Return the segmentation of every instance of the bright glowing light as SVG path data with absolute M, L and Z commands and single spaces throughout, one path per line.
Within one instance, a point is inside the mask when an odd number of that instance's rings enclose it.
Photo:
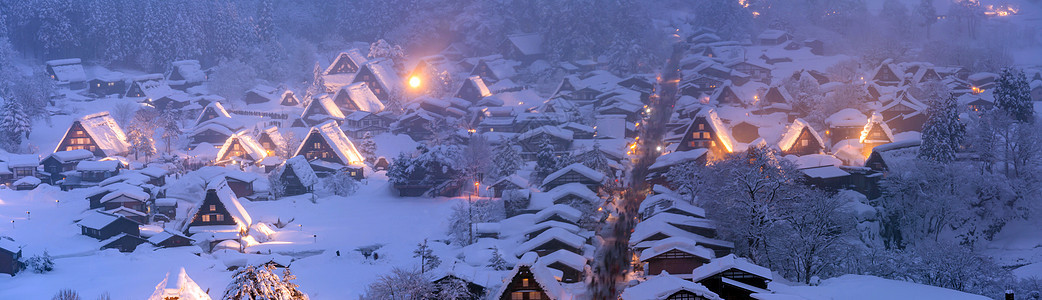
M 421 79 L 417 76 L 412 76 L 409 80 L 409 86 L 413 88 L 416 88 L 420 87 L 421 83 Z
M 982 93 L 986 90 L 975 86 L 972 86 L 971 89 L 971 93 L 975 95 L 978 94 Z

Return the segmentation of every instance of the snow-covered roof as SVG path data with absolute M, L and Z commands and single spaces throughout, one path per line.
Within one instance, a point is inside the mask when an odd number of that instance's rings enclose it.
M 206 78 L 206 74 L 202 69 L 200 64 L 198 60 L 183 60 L 171 62 L 176 71 L 183 77 L 185 82 L 190 83 L 203 82 Z
M 147 217 L 148 215 L 146 213 L 132 209 L 122 206 L 120 206 L 110 210 L 105 210 L 101 212 L 116 215 L 129 216 L 131 215 L 141 217 Z
M 818 166 L 820 167 L 815 167 L 800 169 L 799 170 L 807 176 L 813 178 L 825 179 L 830 178 L 835 178 L 847 176 L 851 174 L 838 167 L 834 166 Z
M 894 141 L 893 134 L 890 128 L 885 122 L 882 117 L 879 113 L 873 113 L 872 117 L 868 121 L 864 126 L 861 134 L 860 141 L 862 143 L 870 142 L 877 143 L 881 142 L 884 143 L 889 143 Z M 875 140 L 869 139 L 869 133 L 877 126 L 879 126 L 885 135 L 886 140 Z
M 695 217 L 667 212 L 661 212 L 647 218 L 643 221 L 641 223 L 647 226 L 657 226 L 661 223 L 663 223 L 675 226 L 682 226 L 685 228 L 699 228 L 711 230 L 715 230 L 716 226 L 713 221 L 705 218 Z
M 817 141 L 819 145 L 825 145 L 821 137 L 807 122 L 800 118 L 796 118 L 787 128 L 777 145 L 783 151 L 787 151 L 794 146 L 798 138 L 805 128 L 806 130 L 811 133 L 812 137 Z
M 759 39 L 778 39 L 788 34 L 784 31 L 780 30 L 769 29 L 764 31 L 760 34 L 758 36 Z
M 1 236 L 3 237 L 0 237 L 0 249 L 8 251 L 14 253 L 18 253 L 16 252 L 20 251 L 21 245 L 10 238 L 5 236 Z
M 97 212 L 93 213 L 88 213 L 88 215 L 76 223 L 78 225 L 83 227 L 95 229 L 99 229 L 104 227 L 114 222 L 121 217 L 118 216 Z
M 359 49 L 354 48 L 347 51 L 339 53 L 334 60 L 326 69 L 322 74 L 327 75 L 331 72 L 333 67 L 339 64 L 341 59 L 348 59 L 354 64 L 359 67 L 369 60 L 361 53 Z
M 365 63 L 362 67 L 369 69 L 381 85 L 388 90 L 388 94 L 399 89 L 402 82 L 395 71 L 390 60 L 386 59 L 375 59 Z
M 668 274 L 668 272 L 664 272 L 637 285 L 625 289 L 620 296 L 619 300 L 663 300 L 680 291 L 686 291 L 708 300 L 722 300 L 719 296 L 711 291 L 703 285 Z
M 185 269 L 181 268 L 176 278 L 171 278 L 168 272 L 165 279 L 157 285 L 155 291 L 147 300 L 163 300 L 167 299 L 190 300 L 211 300 L 212 298 L 197 284 L 187 275 Z
M 311 128 L 307 138 L 306 136 L 304 141 L 307 141 L 310 136 L 314 134 L 320 135 L 338 157 L 341 163 L 345 165 L 353 164 L 362 162 L 364 159 L 358 151 L 352 142 L 337 125 L 334 121 L 330 120 Z M 299 156 L 305 144 L 302 142 L 295 152 Z
M 729 248 L 733 248 L 733 243 L 716 239 L 710 238 L 687 231 L 679 228 L 666 222 L 641 222 L 636 225 L 630 239 L 630 244 L 637 246 L 644 246 L 652 244 L 654 242 L 647 240 L 660 233 L 668 237 L 678 237 L 692 240 L 701 245 Z
M 555 137 L 567 140 L 572 140 L 574 132 L 556 126 L 544 125 L 545 126 L 538 127 L 521 134 L 518 138 L 520 140 L 526 140 L 537 136 L 544 133 Z
M 121 162 L 117 160 L 103 160 L 101 161 L 82 161 L 78 162 L 76 166 L 76 170 L 83 171 L 113 171 L 117 170 L 121 166 Z
M 219 151 L 217 157 L 218 159 L 222 159 L 231 148 L 234 144 L 238 144 L 246 154 L 254 161 L 258 161 L 266 157 L 267 153 L 265 149 L 251 136 L 247 135 L 247 131 L 242 131 L 229 137 Z
M 194 136 L 202 133 L 209 130 L 225 135 L 230 136 L 236 133 L 233 130 L 228 128 L 228 127 L 216 122 L 209 122 L 209 121 L 199 126 L 195 126 L 188 136 Z
M 526 235 L 546 229 L 551 228 L 560 228 L 568 231 L 574 233 L 579 233 L 581 228 L 576 225 L 568 223 L 557 221 L 545 221 L 533 225 L 517 233 L 522 235 Z
M 139 188 L 134 189 L 123 189 L 111 192 L 107 194 L 100 199 L 100 202 L 103 203 L 109 202 L 117 198 L 121 197 L 125 197 L 139 201 L 144 202 L 150 198 L 150 195 Z
M 164 176 L 170 173 L 166 170 L 155 166 L 149 166 L 147 167 L 142 169 L 136 170 L 140 173 L 150 177 L 157 178 Z
M 536 263 L 543 266 L 548 266 L 555 263 L 560 263 L 579 271 L 583 271 L 588 259 L 581 255 L 565 250 L 557 250 L 552 253 L 539 258 Z
M 107 111 L 89 115 L 82 117 L 79 121 L 81 125 L 105 154 L 107 156 L 119 155 L 127 152 L 129 148 L 126 135 Z M 67 139 L 64 135 L 62 140 Z M 66 135 L 70 134 L 67 130 Z
M 12 154 L 7 157 L 7 161 L 8 167 L 15 168 L 31 167 L 35 167 L 39 165 L 40 160 L 38 156 L 33 154 Z
M 535 221 L 540 222 L 545 221 L 552 216 L 557 215 L 569 221 L 573 222 L 577 222 L 582 214 L 580 211 L 570 206 L 563 204 L 557 204 L 541 210 L 535 216 Z
M 365 82 L 358 82 L 347 86 L 338 91 L 338 94 L 342 92 L 347 93 L 348 98 L 362 111 L 365 111 L 373 113 L 377 113 L 381 111 L 386 107 L 384 105 L 372 91 Z
M 736 142 L 730 131 L 719 117 L 715 109 L 711 108 L 701 110 L 696 114 L 695 118 L 705 118 L 705 119 L 728 152 L 734 152 L 734 149 Z M 692 126 L 695 124 L 692 121 Z
M 465 84 L 472 84 L 477 90 L 481 97 L 486 97 L 492 95 L 492 94 L 488 87 L 484 81 L 481 77 L 477 75 L 472 75 L 474 76 L 469 76 L 466 80 Z
M 678 237 L 672 237 L 653 242 L 650 248 L 644 249 L 639 256 L 641 261 L 645 261 L 670 251 L 675 250 L 681 251 L 690 254 L 709 260 L 715 258 L 714 252 L 707 248 L 697 245 L 694 241 Z
M 528 180 L 521 177 L 516 174 L 511 175 L 503 178 L 495 182 L 493 185 L 497 185 L 504 182 L 509 182 L 523 188 L 528 186 L 529 184 Z
M 555 201 L 569 195 L 572 195 L 588 201 L 595 206 L 600 204 L 602 199 L 594 192 L 581 183 L 568 183 L 556 187 L 545 193 L 554 201 Z
M 52 153 L 49 157 L 53 157 L 59 161 L 59 162 L 64 163 L 79 160 L 88 159 L 93 157 L 93 153 L 87 150 L 83 149 L 75 149 L 77 150 L 61 151 Z
M 86 81 L 86 74 L 79 58 L 72 58 L 70 59 L 63 59 L 47 61 L 46 64 L 50 67 L 54 74 L 57 81 L 66 83 L 71 82 L 81 82 Z
M 283 137 L 279 131 L 279 128 L 275 126 L 272 126 L 265 129 L 261 133 L 261 135 L 267 135 L 272 141 L 276 145 L 283 145 L 285 141 Z M 260 139 L 258 136 L 258 140 Z
M 307 106 L 302 114 L 301 118 L 308 118 L 314 116 L 324 115 L 340 120 L 344 120 L 345 116 L 340 108 L 336 104 L 333 98 L 330 98 L 328 94 L 324 94 L 314 98 Z
M 542 184 L 545 185 L 572 171 L 576 172 L 594 181 L 600 182 L 605 179 L 605 175 L 599 172 L 580 163 L 574 163 L 550 174 L 543 180 Z
M 538 33 L 529 33 L 525 34 L 515 34 L 507 37 L 512 44 L 524 55 L 534 55 L 543 54 L 544 50 L 542 46 L 543 42 L 543 36 Z
M 246 92 L 248 94 L 253 93 L 267 100 L 267 102 L 282 100 L 278 98 L 282 94 L 277 93 L 277 89 L 273 87 L 265 85 L 259 84 Z
M 825 124 L 831 127 L 860 127 L 865 125 L 866 116 L 858 110 L 850 108 L 845 108 L 831 115 L 825 119 Z
M 208 104 L 202 111 L 197 119 L 196 124 L 201 124 L 199 123 L 205 122 L 202 118 L 207 111 L 212 110 L 218 115 L 217 118 L 221 118 L 222 117 L 227 118 L 231 118 L 231 115 L 227 111 L 221 102 L 214 101 Z
M 690 203 L 679 199 L 674 196 L 667 194 L 658 194 L 649 196 L 640 203 L 639 210 L 642 213 L 647 213 L 647 209 L 654 207 L 656 212 L 672 209 L 677 209 L 681 211 L 686 212 L 699 217 L 706 217 L 705 210 Z
M 740 258 L 730 253 L 729 255 L 711 260 L 710 263 L 702 265 L 692 271 L 692 281 L 697 282 L 701 280 L 731 269 L 737 269 L 769 280 L 773 278 L 770 269 L 755 264 L 749 261 L 745 258 Z
M 21 178 L 13 183 L 14 186 L 36 186 L 42 183 L 42 180 L 36 177 L 29 176 Z
M 677 151 L 668 153 L 657 157 L 654 164 L 649 167 L 650 170 L 674 166 L 684 163 L 695 161 L 705 156 L 708 151 L 706 148 L 697 148 L 687 151 Z
M 212 190 L 229 213 L 232 218 L 238 223 L 244 226 L 248 227 L 253 224 L 252 219 L 240 202 L 230 187 L 225 183 L 219 185 L 215 190 Z
M 553 227 L 555 228 L 550 228 L 529 240 L 519 245 L 515 250 L 515 256 L 519 257 L 528 252 L 534 250 L 538 247 L 547 243 L 553 240 L 559 241 L 567 245 L 578 249 L 582 249 L 586 239 L 583 237 L 562 228 Z
M 318 178 L 313 169 L 304 157 L 299 155 L 291 158 L 286 161 L 284 166 L 292 169 L 294 173 L 303 185 L 309 187 L 317 184 Z
M 429 274 L 430 281 L 436 281 L 450 276 L 458 278 L 467 282 L 481 286 L 487 289 L 498 285 L 502 279 L 503 271 L 494 271 L 479 267 L 475 267 L 454 260 L 450 263 L 444 264 L 432 270 L 428 270 L 426 274 Z

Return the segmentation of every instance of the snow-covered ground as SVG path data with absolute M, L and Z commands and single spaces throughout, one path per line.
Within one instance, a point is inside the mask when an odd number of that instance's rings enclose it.
M 418 265 L 418 261 L 412 257 L 412 252 L 424 238 L 443 239 L 447 220 L 456 199 L 436 198 L 394 198 L 387 184 L 379 175 L 373 178 L 354 195 L 347 197 L 322 197 L 312 204 L 310 195 L 291 197 L 269 202 L 251 202 L 243 199 L 243 204 L 255 220 L 262 222 L 292 221 L 274 235 L 274 241 L 247 248 L 247 252 L 259 251 L 266 254 L 208 254 L 194 246 L 158 250 L 145 244 L 132 253 L 121 253 L 115 250 L 98 251 L 100 244 L 97 240 L 80 235 L 80 229 L 72 222 L 88 208 L 81 189 L 65 193 L 53 187 L 44 187 L 31 191 L 0 190 L 0 223 L 5 225 L 0 231 L 0 235 L 10 236 L 24 246 L 23 255 L 29 256 L 47 251 L 55 258 L 55 270 L 45 274 L 34 274 L 30 270 L 13 277 L 0 276 L 0 299 L 32 299 L 55 293 L 57 288 L 72 288 L 88 299 L 108 292 L 114 299 L 141 299 L 151 294 L 167 272 L 175 272 L 182 266 L 203 289 L 209 289 L 211 296 L 219 296 L 233 276 L 226 263 L 233 264 L 244 259 L 250 263 L 268 259 L 267 250 L 294 258 L 291 269 L 298 276 L 297 283 L 314 299 L 355 299 L 372 280 L 396 266 Z M 365 260 L 354 248 L 382 243 L 379 261 Z M 448 247 L 434 247 L 436 253 L 446 257 Z

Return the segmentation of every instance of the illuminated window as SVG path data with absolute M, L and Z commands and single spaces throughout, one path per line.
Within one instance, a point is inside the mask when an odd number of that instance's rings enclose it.
M 705 130 L 705 124 L 697 124 L 699 125 L 698 128 L 700 130 Z
M 801 145 L 802 147 L 806 147 L 809 146 L 809 140 L 803 139 L 805 140 L 801 140 Z
M 523 277 L 521 286 L 524 287 L 528 287 L 529 285 L 529 280 L 528 278 L 524 278 Z
M 219 222 L 224 220 L 224 215 L 218 214 L 216 214 L 215 217 L 216 221 L 218 221 Z
M 209 222 L 210 220 L 210 215 L 202 215 L 201 218 L 202 218 L 202 222 Z
M 216 211 L 216 205 L 209 205 L 209 211 Z
M 524 293 L 525 292 L 515 292 L 511 293 L 511 300 L 525 300 Z

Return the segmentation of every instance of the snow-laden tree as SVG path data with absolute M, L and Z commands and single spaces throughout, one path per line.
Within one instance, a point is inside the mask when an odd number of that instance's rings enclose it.
M 394 267 L 389 274 L 382 275 L 373 282 L 369 284 L 365 292 L 360 298 L 366 300 L 417 300 L 426 299 L 434 290 L 434 286 L 426 276 L 417 270 L 410 270 Z
M 338 171 L 332 175 L 322 179 L 323 187 L 329 192 L 338 196 L 348 196 L 353 194 L 357 191 L 359 182 L 346 171 Z
M 649 50 L 640 40 L 621 40 L 617 36 L 605 53 L 608 58 L 608 69 L 617 75 L 624 76 L 635 73 L 642 73 L 647 72 L 658 66 L 658 59 L 653 51 Z
M 0 100 L 4 102 L 0 107 L 0 133 L 2 140 L 0 140 L 0 145 L 10 152 L 15 152 L 20 145 L 22 140 L 28 137 L 31 130 L 31 123 L 23 108 L 18 102 L 12 101 L 4 101 L 1 97 Z
M 163 111 L 158 121 L 161 123 L 160 127 L 162 128 L 163 132 L 161 136 L 165 143 L 166 147 L 166 151 L 168 154 L 172 151 L 174 143 L 180 139 L 182 133 L 183 133 L 179 125 L 181 118 L 181 114 L 173 110 Z
M 384 58 L 391 60 L 396 68 L 400 71 L 404 68 L 405 52 L 401 46 L 396 44 L 392 44 L 383 39 L 380 39 L 370 45 L 368 55 L 369 59 Z
M 965 131 L 963 124 L 959 121 L 958 104 L 954 95 L 950 95 L 942 99 L 933 99 L 927 111 L 928 118 L 922 129 L 922 142 L 918 156 L 923 159 L 944 163 L 954 161 L 957 150 L 960 148 Z
M 209 86 L 211 92 L 224 97 L 232 101 L 241 100 L 245 94 L 246 91 L 254 87 L 258 75 L 255 68 L 239 60 L 224 60 L 214 67 L 213 74 L 209 76 L 210 80 Z
M 906 37 L 910 35 L 911 22 L 911 18 L 908 13 L 908 9 L 905 4 L 898 0 L 884 0 L 882 9 L 879 15 L 890 27 L 890 32 L 896 34 L 901 37 Z
M 750 34 L 749 30 L 752 24 L 752 16 L 751 12 L 740 5 L 739 1 L 727 0 L 698 0 L 695 5 L 701 9 L 695 11 L 696 18 L 695 25 L 697 26 L 715 29 L 720 37 L 731 40 L 739 40 L 743 38 L 748 38 Z
M 44 273 L 52 271 L 54 268 L 54 263 L 52 258 L 47 251 L 44 251 L 43 254 L 33 256 L 27 259 L 24 263 L 26 267 L 35 273 Z
M 268 173 L 267 178 L 269 185 L 269 191 L 273 200 L 276 200 L 280 198 L 285 195 L 287 184 L 281 177 L 283 171 L 286 166 L 285 164 L 278 166 L 275 171 Z
M 436 283 L 434 296 L 438 299 L 449 300 L 455 300 L 472 299 L 476 296 L 470 290 L 467 282 L 461 279 L 455 277 L 451 277 L 437 284 Z
M 938 22 L 938 15 L 936 9 L 934 5 L 934 0 L 920 0 L 920 4 L 916 7 L 916 13 L 920 20 L 918 23 L 919 25 L 924 27 L 926 32 L 926 37 L 929 41 L 931 34 L 931 27 Z
M 460 202 L 453 206 L 452 213 L 449 218 L 449 235 L 453 237 L 453 241 L 460 245 L 469 245 L 474 242 L 472 234 L 472 226 L 476 223 L 486 223 L 502 221 L 505 218 L 504 201 L 494 200 L 490 198 L 485 198 L 481 199 L 472 199 L 464 202 Z
M 495 181 L 507 177 L 516 173 L 521 167 L 523 163 L 520 153 L 511 141 L 504 141 L 496 145 L 492 150 L 492 159 L 491 163 L 490 180 Z
M 465 172 L 470 181 L 478 181 L 480 176 L 485 176 L 485 174 L 489 174 L 493 163 L 491 149 L 487 137 L 481 134 L 473 134 L 470 138 L 467 144 L 463 149 L 462 158 Z M 475 190 L 475 193 L 480 192 Z
M 804 283 L 810 283 L 813 277 L 834 274 L 839 262 L 837 258 L 848 244 L 848 240 L 853 237 L 855 222 L 852 214 L 843 207 L 845 203 L 818 190 L 805 190 L 798 200 L 780 204 L 776 209 L 781 209 L 778 226 L 775 230 L 778 236 L 771 240 L 770 248 L 771 262 L 779 267 L 773 269 Z
M 416 248 L 413 252 L 413 258 L 420 258 L 420 270 L 421 274 L 438 267 L 442 263 L 439 257 L 433 253 L 433 249 L 431 249 L 426 238 L 422 243 L 418 243 Z
M 768 247 L 775 236 L 773 233 L 781 217 L 774 207 L 798 200 L 803 194 L 802 176 L 792 162 L 782 158 L 777 151 L 766 146 L 755 146 L 742 153 L 732 154 L 722 160 L 716 161 L 698 170 L 700 175 L 680 177 L 700 179 L 700 184 L 689 184 L 694 190 L 694 194 L 699 195 L 699 204 L 705 207 L 711 213 L 709 217 L 720 223 L 720 231 L 724 237 L 735 242 L 735 252 L 751 258 L 754 262 L 769 265 Z
M 261 266 L 247 266 L 238 270 L 224 292 L 223 299 L 242 300 L 307 300 L 308 296 L 297 289 L 297 285 L 291 282 L 295 277 L 289 273 L 289 268 L 285 270 L 282 279 L 275 272 L 275 268 L 274 264 L 266 264 Z
M 522 213 L 524 210 L 528 209 L 530 202 L 529 195 L 522 191 L 518 190 L 508 190 L 503 192 L 502 198 L 504 209 L 504 213 L 506 217 L 512 217 Z
M 492 247 L 492 255 L 487 266 L 487 267 L 492 269 L 498 271 L 508 270 L 510 267 L 508 262 L 504 258 L 501 252 L 498 247 Z
M 375 163 L 377 158 L 376 153 L 377 149 L 377 145 L 374 140 L 371 132 L 367 131 L 363 136 L 358 148 L 359 151 L 363 156 L 366 162 L 371 163 Z
M 536 157 L 535 178 L 540 181 L 547 176 L 557 170 L 558 160 L 555 147 L 549 140 L 550 139 L 545 137 L 540 141 L 539 148 L 536 153 Z
M 130 145 L 130 150 L 135 156 L 135 160 L 142 156 L 149 158 L 157 153 L 155 147 L 154 134 L 159 125 L 155 120 L 160 117 L 160 112 L 154 109 L 148 108 L 143 108 L 136 111 L 133 118 L 127 126 L 127 138 Z
M 1012 68 L 1004 68 L 996 82 L 997 84 L 994 90 L 994 95 L 996 108 L 1004 110 L 1012 116 L 1016 120 L 1020 122 L 1034 122 L 1034 105 L 1030 93 L 1030 87 L 1023 71 Z

